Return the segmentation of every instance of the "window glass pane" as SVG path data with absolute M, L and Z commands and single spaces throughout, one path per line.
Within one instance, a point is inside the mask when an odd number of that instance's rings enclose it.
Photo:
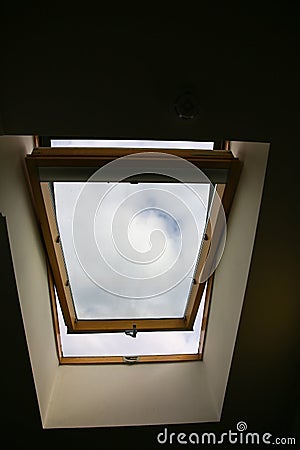
M 153 332 L 149 333 L 145 332 L 138 332 L 137 337 L 134 339 L 125 335 L 125 333 L 103 333 L 81 334 L 68 334 L 63 319 L 58 299 L 56 297 L 56 302 L 58 314 L 63 356 L 68 357 L 101 356 L 132 356 L 155 355 L 190 354 L 194 354 L 198 353 L 199 344 L 206 292 L 205 288 L 194 325 L 193 331 L 175 331 Z
M 92 140 L 72 139 L 68 140 L 64 139 L 61 140 L 57 139 L 51 139 L 51 147 L 92 147 L 115 148 L 147 148 L 180 149 L 192 149 L 213 150 L 214 143 L 212 142 L 181 141 L 166 141 L 144 140 Z
M 191 287 L 207 216 L 210 184 L 150 183 L 76 183 L 54 182 L 54 195 L 57 220 L 72 293 L 78 319 L 94 319 L 157 318 L 183 317 Z M 86 200 L 78 209 L 78 200 L 84 188 Z

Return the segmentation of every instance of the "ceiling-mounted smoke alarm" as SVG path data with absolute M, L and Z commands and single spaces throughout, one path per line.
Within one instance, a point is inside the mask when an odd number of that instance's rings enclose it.
M 185 119 L 193 119 L 199 112 L 199 104 L 197 98 L 189 91 L 185 91 L 187 92 L 182 93 L 177 99 L 175 103 L 175 109 L 179 117 Z

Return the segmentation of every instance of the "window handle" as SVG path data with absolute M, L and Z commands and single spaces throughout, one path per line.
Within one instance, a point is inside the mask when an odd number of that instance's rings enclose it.
M 137 329 L 135 324 L 133 324 L 133 326 L 132 330 L 125 330 L 125 334 L 134 338 L 136 338 L 137 334 Z

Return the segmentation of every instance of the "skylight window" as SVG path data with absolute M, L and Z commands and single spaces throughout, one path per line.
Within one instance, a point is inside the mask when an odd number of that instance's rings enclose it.
M 209 149 L 203 149 L 204 143 L 181 143 L 184 148 L 178 149 L 179 142 L 137 141 L 53 141 L 51 148 L 36 148 L 26 159 L 29 179 L 50 265 L 49 276 L 56 334 L 61 362 L 70 362 L 70 358 L 91 358 L 84 362 L 119 362 L 128 357 L 140 357 L 141 361 L 154 361 L 163 356 L 170 360 L 198 359 L 202 356 L 214 271 L 222 254 L 226 237 L 226 223 L 240 171 L 240 162 L 228 151 L 213 150 L 213 143 L 206 143 Z

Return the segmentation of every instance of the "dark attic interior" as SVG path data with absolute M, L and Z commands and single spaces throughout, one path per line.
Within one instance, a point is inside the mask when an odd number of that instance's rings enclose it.
M 220 421 L 196 423 L 147 424 L 143 425 L 63 428 L 43 428 L 18 296 L 18 291 L 9 235 L 4 216 L 1 220 L 1 239 L 2 361 L 2 426 L 1 441 L 13 448 L 29 445 L 81 448 L 93 447 L 156 448 L 160 446 L 157 436 L 167 428 L 167 444 L 173 432 L 174 448 L 181 443 L 176 439 L 179 433 L 191 434 L 214 433 L 218 436 L 235 429 L 238 422 L 245 422 L 249 431 L 281 438 L 295 438 L 299 446 L 300 413 L 299 392 L 299 217 L 299 16 L 291 2 L 263 9 L 243 8 L 233 9 L 199 6 L 194 10 L 188 3 L 179 9 L 166 12 L 146 8 L 132 14 L 128 11 L 110 13 L 84 5 L 67 8 L 41 5 L 36 9 L 26 3 L 18 5 L 4 0 L 1 13 L 0 130 L 1 152 L 8 137 L 33 136 L 62 138 L 171 140 L 182 141 L 237 141 L 270 143 L 270 147 L 256 234 L 244 301 Z M 181 105 L 182 94 L 187 96 L 188 104 Z M 36 274 L 32 270 L 32 283 L 36 283 Z M 7 188 L 3 183 L 1 197 Z M 147 370 L 151 371 L 155 366 L 149 364 Z

